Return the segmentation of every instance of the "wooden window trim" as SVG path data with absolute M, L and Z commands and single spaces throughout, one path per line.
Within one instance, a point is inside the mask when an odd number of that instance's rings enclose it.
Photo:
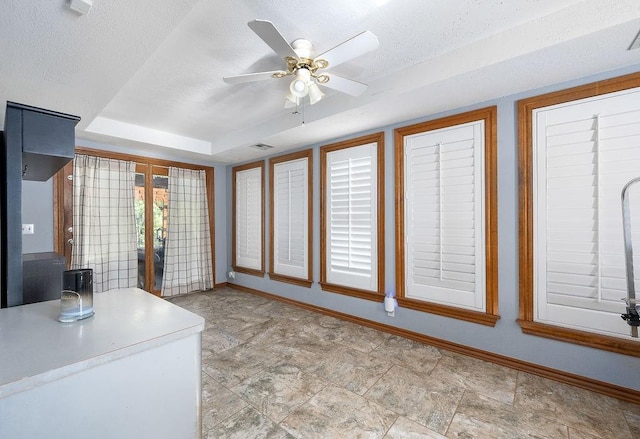
M 385 280 L 384 269 L 385 253 L 384 224 L 384 180 L 384 132 L 376 133 L 336 143 L 325 145 L 320 148 L 320 170 L 321 176 L 320 193 L 320 283 L 322 290 L 380 302 L 384 296 Z M 327 282 L 326 239 L 327 226 L 326 221 L 326 212 L 327 206 L 326 201 L 327 191 L 326 187 L 327 183 L 326 173 L 327 167 L 327 155 L 334 151 L 368 144 L 376 142 L 377 148 L 377 238 L 377 291 L 363 290 Z
M 519 199 L 519 323 L 523 333 L 539 336 L 632 356 L 640 357 L 640 344 L 629 340 L 590 332 L 566 328 L 534 321 L 534 247 L 533 234 L 534 230 L 533 193 L 534 176 L 533 171 L 533 113 L 535 109 L 620 91 L 632 88 L 640 87 L 640 72 L 622 76 L 520 100 L 517 104 L 518 141 Z
M 313 235 L 311 226 L 313 218 L 313 149 L 306 150 L 272 158 L 269 161 L 269 192 L 270 196 L 269 205 L 270 209 L 269 252 L 269 269 L 268 274 L 270 279 L 282 282 L 289 283 L 310 288 L 313 282 L 313 263 L 312 252 Z M 307 158 L 307 183 L 308 187 L 307 196 L 308 213 L 307 222 L 308 245 L 307 252 L 308 273 L 306 279 L 274 273 L 273 268 L 275 264 L 274 245 L 274 238 L 275 234 L 274 225 L 274 218 L 275 214 L 274 207 L 275 200 L 274 191 L 274 169 L 276 164 L 302 159 Z
M 263 277 L 265 272 L 265 261 L 264 238 L 265 232 L 264 228 L 265 208 L 264 192 L 265 188 L 264 182 L 265 176 L 265 164 L 263 160 L 237 166 L 232 168 L 232 267 L 234 271 L 256 276 Z M 261 234 L 260 238 L 261 244 L 261 269 L 252 269 L 236 265 L 236 177 L 236 173 L 254 168 L 261 168 L 261 216 L 260 220 L 261 228 Z
M 396 246 L 396 285 L 397 299 L 400 306 L 421 311 L 494 327 L 499 318 L 498 311 L 498 271 L 497 194 L 497 106 L 493 106 L 395 129 L 395 210 L 396 232 L 395 236 Z M 405 208 L 404 171 L 404 137 L 415 134 L 472 122 L 483 119 L 485 127 L 485 253 L 486 261 L 486 311 L 482 312 L 451 306 L 421 301 L 405 297 L 405 221 L 404 212 Z
M 195 170 L 205 170 L 207 196 L 211 245 L 211 251 L 212 273 L 215 279 L 215 210 L 214 199 L 214 167 L 153 158 L 82 147 L 75 147 L 75 154 L 79 154 L 111 159 L 136 162 L 136 172 L 145 173 L 145 186 L 146 190 L 145 197 L 152 197 L 152 175 L 168 175 L 168 167 L 174 167 Z M 65 169 L 68 176 L 73 173 L 73 160 L 53 176 L 53 184 L 54 200 L 53 204 L 54 212 L 53 216 L 54 222 L 54 251 L 61 254 L 65 254 L 65 249 L 68 244 L 67 240 L 72 238 L 72 234 L 64 229 L 64 215 L 72 215 L 72 193 L 68 195 L 67 191 L 72 190 L 72 185 L 65 185 Z M 152 216 L 147 215 L 145 229 L 147 233 L 146 239 L 149 243 L 153 238 Z M 153 268 L 150 264 L 146 264 L 146 279 L 150 278 Z M 153 285 L 149 287 L 149 291 L 160 296 L 160 290 L 153 290 Z M 146 260 L 153 260 L 152 255 L 146 254 Z M 67 258 L 67 268 L 71 261 Z

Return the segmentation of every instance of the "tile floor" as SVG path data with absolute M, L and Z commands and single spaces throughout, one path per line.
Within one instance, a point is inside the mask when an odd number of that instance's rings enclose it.
M 394 438 L 530 438 L 607 439 L 640 438 L 640 406 L 632 404 L 518 371 L 457 354 L 230 288 L 173 298 L 172 302 L 204 317 L 207 324 L 202 336 L 203 360 L 203 438 Z

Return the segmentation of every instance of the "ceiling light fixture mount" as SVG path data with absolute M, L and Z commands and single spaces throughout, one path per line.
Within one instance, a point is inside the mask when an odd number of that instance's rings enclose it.
M 89 11 L 91 9 L 93 0 L 70 0 L 69 5 L 70 9 L 71 9 L 81 15 L 86 15 Z

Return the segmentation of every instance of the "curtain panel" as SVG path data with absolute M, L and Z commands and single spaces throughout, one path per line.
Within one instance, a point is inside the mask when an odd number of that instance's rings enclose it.
M 93 272 L 93 284 L 95 293 L 117 288 L 135 287 L 137 280 L 137 259 L 135 213 L 134 207 L 135 163 L 131 162 L 76 154 L 74 162 L 73 185 L 73 222 L 74 240 L 71 264 L 72 269 L 91 268 Z
M 170 167 L 168 185 L 169 196 L 168 203 L 168 219 L 162 292 L 163 296 L 173 296 L 199 290 L 205 290 L 213 288 L 211 237 L 205 171 Z

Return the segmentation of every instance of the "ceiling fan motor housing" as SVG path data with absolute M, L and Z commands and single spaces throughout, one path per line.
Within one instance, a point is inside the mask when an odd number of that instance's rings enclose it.
M 290 44 L 299 58 L 304 58 L 311 59 L 312 43 L 305 39 L 296 39 Z

